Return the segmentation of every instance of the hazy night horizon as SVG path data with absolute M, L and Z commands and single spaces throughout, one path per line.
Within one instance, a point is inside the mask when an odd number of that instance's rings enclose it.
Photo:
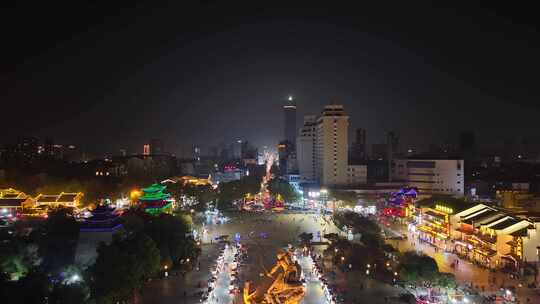
M 529 17 L 532 12 L 498 7 L 469 5 L 462 8 L 433 8 L 419 4 L 409 8 L 398 8 L 392 5 L 375 5 L 283 8 L 271 7 L 260 10 L 251 4 L 210 3 L 186 7 L 175 4 L 170 7 L 155 7 L 143 4 L 133 4 L 127 7 L 103 5 L 34 7 L 20 6 L 13 8 L 4 25 L 17 24 L 5 39 L 2 99 L 10 114 L 0 123 L 12 141 L 15 135 L 54 139 L 61 142 L 90 145 L 88 149 L 101 153 L 113 153 L 120 149 L 139 150 L 144 141 L 157 136 L 167 142 L 175 153 L 192 144 L 228 142 L 242 137 L 259 145 L 275 145 L 280 139 L 281 109 L 288 95 L 294 95 L 298 105 L 298 121 L 306 114 L 319 114 L 321 107 L 335 100 L 344 105 L 351 117 L 351 130 L 362 127 L 368 131 L 368 141 L 372 143 L 383 141 L 386 132 L 399 129 L 402 141 L 417 146 L 456 141 L 458 131 L 475 130 L 480 142 L 511 137 L 515 130 L 530 140 L 538 141 L 533 122 L 539 111 L 534 71 L 539 66 L 537 27 Z M 33 123 L 17 124 L 17 117 L 26 117 Z M 459 114 L 459 129 L 454 125 Z

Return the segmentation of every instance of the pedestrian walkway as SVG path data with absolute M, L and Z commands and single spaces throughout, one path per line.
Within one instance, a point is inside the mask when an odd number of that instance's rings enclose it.
M 477 291 L 486 295 L 501 292 L 501 288 L 515 288 L 519 300 L 523 303 L 527 303 L 527 299 L 530 299 L 531 303 L 540 303 L 540 295 L 534 289 L 530 289 L 524 286 L 520 286 L 520 281 L 510 278 L 509 274 L 490 270 L 476 265 L 469 261 L 463 259 L 452 253 L 435 248 L 430 244 L 417 240 L 413 234 L 409 232 L 404 227 L 396 226 L 390 227 L 385 227 L 385 229 L 391 229 L 400 234 L 404 234 L 408 236 L 408 240 L 389 240 L 388 243 L 394 246 L 401 252 L 408 251 L 415 251 L 423 253 L 431 257 L 436 261 L 440 271 L 454 274 L 458 282 L 463 285 L 471 286 Z M 458 266 L 453 267 L 453 264 Z
M 300 255 L 298 258 L 298 262 L 302 269 L 306 283 L 306 293 L 302 303 L 307 304 L 325 304 L 329 303 L 326 297 L 323 284 L 318 277 L 315 275 L 313 262 L 311 258 Z
M 184 278 L 181 274 L 177 274 L 172 270 L 168 278 L 156 279 L 146 284 L 139 294 L 134 298 L 134 304 L 158 303 L 163 304 L 193 304 L 200 303 L 200 300 L 202 291 L 207 289 L 207 284 L 208 280 L 211 276 L 210 269 L 214 265 L 219 254 L 219 245 L 215 244 L 203 245 L 201 254 L 198 261 L 199 270 L 195 269 L 185 274 Z
M 217 259 L 217 279 L 215 283 L 214 288 L 210 294 L 206 303 L 211 304 L 230 304 L 233 299 L 229 292 L 229 287 L 231 284 L 231 266 L 234 261 L 234 257 L 236 253 L 236 246 L 227 246 L 224 252 L 222 257 Z

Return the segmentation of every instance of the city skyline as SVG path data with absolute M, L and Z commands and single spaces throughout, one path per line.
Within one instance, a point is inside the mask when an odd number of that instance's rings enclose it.
M 160 138 L 177 155 L 190 146 L 246 139 L 258 146 L 275 146 L 282 138 L 282 109 L 286 96 L 293 95 L 298 107 L 298 122 L 305 115 L 317 115 L 322 107 L 334 100 L 343 105 L 351 117 L 350 135 L 357 127 L 367 130 L 367 144 L 384 142 L 386 132 L 396 131 L 405 145 L 426 146 L 432 143 L 456 143 L 460 131 L 474 130 L 480 144 L 518 136 L 538 141 L 535 123 L 539 112 L 534 71 L 539 67 L 537 30 L 532 11 L 471 5 L 453 9 L 426 7 L 397 8 L 382 4 L 353 7 L 269 8 L 263 11 L 249 5 L 212 3 L 183 7 L 179 5 L 151 9 L 143 4 L 126 7 L 95 4 L 84 7 L 16 7 L 4 23 L 26 23 L 6 36 L 9 47 L 4 49 L 2 78 L 6 86 L 1 95 L 9 113 L 0 123 L 8 142 L 19 136 L 33 136 L 81 146 L 94 153 L 113 153 L 123 149 L 142 152 L 142 145 L 153 138 Z

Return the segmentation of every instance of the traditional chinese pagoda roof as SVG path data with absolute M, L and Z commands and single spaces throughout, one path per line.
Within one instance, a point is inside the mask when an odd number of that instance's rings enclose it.
M 517 237 L 524 237 L 528 236 L 528 228 L 524 228 L 520 229 L 511 233 L 512 236 Z
M 0 189 L 0 198 L 10 199 L 13 198 L 26 198 L 29 196 L 24 193 L 15 189 L 11 188 L 6 188 L 8 189 Z
M 150 186 L 142 189 L 143 193 L 143 194 L 139 199 L 139 200 L 144 201 L 159 201 L 166 200 L 170 198 L 170 194 L 164 193 L 163 192 L 166 188 L 166 186 L 157 184 L 154 184 Z
M 62 192 L 59 194 L 50 195 L 46 194 L 39 194 L 36 198 L 37 203 L 40 204 L 52 204 L 50 203 L 57 204 L 67 204 L 71 203 L 76 205 L 81 199 L 83 195 L 83 192 L 71 193 Z
M 490 227 L 491 229 L 496 230 L 502 230 L 512 226 L 520 222 L 521 221 L 513 218 L 509 218 L 495 225 Z
M 58 197 L 57 202 L 72 202 L 78 199 L 82 196 L 82 193 L 64 193 L 62 192 Z
M 86 232 L 103 232 L 112 231 L 122 227 L 121 221 L 119 215 L 114 213 L 115 209 L 104 205 L 100 205 L 95 208 L 92 212 L 92 216 L 81 223 L 81 231 Z
M 488 223 L 501 218 L 505 216 L 504 214 L 499 212 L 495 210 L 488 210 L 488 211 L 476 214 L 474 216 L 468 217 L 464 220 L 462 222 L 469 224 L 477 226 Z
M 166 188 L 166 186 L 164 185 L 157 184 L 153 184 L 148 187 L 142 189 L 142 190 L 146 195 L 146 193 L 150 193 L 163 192 Z
M 0 207 L 4 207 L 13 208 L 22 207 L 22 204 L 28 199 L 26 198 L 0 198 Z

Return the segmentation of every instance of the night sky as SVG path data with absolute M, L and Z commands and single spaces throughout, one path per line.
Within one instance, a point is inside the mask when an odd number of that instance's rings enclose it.
M 184 6 L 186 1 L 173 1 L 169 6 L 156 7 L 157 1 L 126 6 L 106 2 L 83 6 L 73 1 L 69 7 L 48 1 L 40 6 L 29 5 L 2 10 L 1 99 L 3 112 L 0 122 L 1 142 L 8 142 L 20 134 L 52 139 L 60 143 L 73 143 L 95 153 L 115 153 L 121 148 L 140 153 L 144 142 L 152 138 L 162 138 L 169 151 L 179 154 L 193 144 L 215 144 L 243 138 L 260 145 L 275 145 L 282 136 L 282 105 L 289 93 L 296 97 L 300 121 L 303 114 L 317 114 L 331 99 L 343 104 L 351 117 L 351 131 L 358 127 L 367 128 L 369 143 L 382 142 L 384 131 L 396 130 L 405 144 L 426 146 L 430 143 L 455 142 L 459 131 L 475 130 L 479 142 L 493 142 L 523 136 L 537 138 L 540 104 L 538 91 L 540 59 L 537 11 L 527 7 L 498 7 L 474 5 L 451 8 L 432 7 L 426 2 L 413 7 L 397 7 L 391 3 L 368 6 L 344 7 L 302 6 L 261 7 L 256 4 L 275 2 L 190 1 L 191 7 Z

